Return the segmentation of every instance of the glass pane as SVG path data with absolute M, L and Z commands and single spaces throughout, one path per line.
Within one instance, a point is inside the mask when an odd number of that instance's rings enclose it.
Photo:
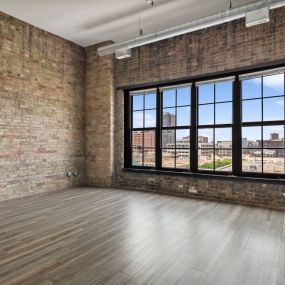
M 132 147 L 134 148 L 141 149 L 143 146 L 143 131 L 133 131 L 132 134 Z
M 214 124 L 214 104 L 209 104 L 211 105 L 200 105 L 199 108 L 199 125 L 209 125 Z
M 247 172 L 256 172 L 258 173 L 262 172 L 262 150 L 260 149 L 243 149 L 242 152 L 242 171 Z
M 144 166 L 154 167 L 155 165 L 155 149 L 151 148 L 144 148 Z
M 156 127 L 156 110 L 145 110 L 145 127 Z
M 216 83 L 216 97 L 215 101 L 218 102 L 228 101 L 232 101 L 233 87 L 233 82 L 231 81 L 228 81 L 224 82 Z
M 245 80 L 242 81 L 242 99 L 259 98 L 260 98 L 262 93 L 261 90 L 261 77 L 253 79 Z
M 150 94 L 146 94 L 145 97 L 145 109 L 152 109 L 156 108 L 156 94 L 154 93 L 148 93 Z
M 142 110 L 144 109 L 143 104 L 143 99 L 144 95 L 134 95 L 133 97 L 132 95 L 133 101 L 133 110 Z
M 212 149 L 198 149 L 198 169 L 205 170 L 214 170 L 214 150 Z
M 163 130 L 162 133 L 162 147 L 165 148 L 175 148 L 175 130 Z
M 263 129 L 263 147 L 266 148 L 283 148 L 285 147 L 284 142 L 284 126 L 264 126 Z
M 242 147 L 245 148 L 258 148 L 262 146 L 261 143 L 261 127 L 243 127 L 242 130 Z
M 242 116 L 243 122 L 247 122 L 260 121 L 262 120 L 262 109 L 261 100 L 251 100 L 247 101 L 243 101 L 242 108 Z
M 198 147 L 201 148 L 213 148 L 214 146 L 213 141 L 214 143 L 213 129 L 208 129 L 208 128 L 206 129 L 199 129 L 198 132 Z
M 190 149 L 177 149 L 176 152 L 176 168 L 183 169 L 190 169 Z
M 220 103 L 215 105 L 216 109 L 216 114 L 215 112 L 216 118 L 215 124 L 231 124 L 232 122 L 232 103 Z
M 177 91 L 177 106 L 191 105 L 191 87 L 184 87 L 182 88 L 178 88 Z
M 162 152 L 162 167 L 167 168 L 175 168 L 175 149 L 163 149 Z
M 175 126 L 176 122 L 175 108 L 168 108 L 163 110 L 163 127 L 168 127 Z
M 172 90 L 167 90 L 163 91 L 163 108 L 168 107 L 174 107 L 176 104 L 176 90 L 174 89 L 170 89 Z
M 133 128 L 143 128 L 143 111 L 135 111 L 137 112 L 133 112 Z
M 176 148 L 190 148 L 190 131 L 189 129 L 186 129 L 182 130 L 176 130 Z
M 279 74 L 263 77 L 263 95 L 264 97 L 277 96 L 284 95 L 284 73 L 280 74 Z
M 144 165 L 142 163 L 142 156 L 143 150 L 141 149 L 136 149 L 136 148 L 132 150 L 132 165 L 135 166 L 140 166 Z
M 232 170 L 232 149 L 228 149 L 216 149 L 215 152 L 215 169 L 216 171 L 220 171 L 231 172 Z
M 215 131 L 215 147 L 218 148 L 232 148 L 232 129 L 230 128 L 216 128 Z
M 198 101 L 199 104 L 209 103 L 213 103 L 214 101 L 214 84 L 206 84 L 198 87 L 198 92 L 199 96 Z
M 284 159 L 284 153 L 285 155 L 284 149 L 264 149 L 263 152 L 263 172 L 265 173 L 284 174 L 284 168 L 285 164 Z
M 263 120 L 265 121 L 284 120 L 284 97 L 277 97 L 275 98 L 268 98 L 263 100 Z
M 155 148 L 155 131 L 144 131 L 144 148 Z
M 177 110 L 177 126 L 189 126 L 190 124 L 190 107 L 178 107 Z

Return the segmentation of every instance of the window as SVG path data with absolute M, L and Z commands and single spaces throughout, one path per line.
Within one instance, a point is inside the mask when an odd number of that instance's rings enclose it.
M 232 172 L 232 113 L 233 105 L 232 101 L 233 95 L 233 78 L 212 82 L 206 82 L 196 83 L 197 87 L 198 107 L 198 137 L 197 141 L 198 151 L 198 168 L 199 170 L 219 172 Z
M 125 131 L 125 166 L 136 168 L 151 168 L 155 169 L 198 173 L 229 174 L 237 176 L 247 176 L 277 178 L 285 178 L 285 108 L 284 104 L 285 98 L 285 68 L 281 67 L 269 70 L 259 70 L 254 73 L 237 73 L 227 77 L 192 80 L 181 85 L 157 86 L 153 89 L 129 91 L 125 93 L 126 112 L 125 121 L 127 127 Z
M 162 168 L 169 168 L 190 170 L 190 148 L 191 102 L 191 88 L 190 84 L 185 86 L 180 86 L 164 88 L 161 89 L 162 107 L 162 119 L 161 117 L 162 127 L 161 141 L 162 151 Z
M 155 141 L 156 115 L 156 90 L 150 90 L 143 92 L 138 92 L 131 93 L 132 118 L 131 137 L 132 159 L 132 166 L 155 167 L 155 154 L 156 150 Z
M 285 174 L 284 147 L 284 123 L 285 119 L 284 112 L 284 72 L 265 72 L 262 74 L 258 75 L 241 76 L 242 92 L 242 151 L 242 168 L 243 172 L 259 173 L 264 174 Z

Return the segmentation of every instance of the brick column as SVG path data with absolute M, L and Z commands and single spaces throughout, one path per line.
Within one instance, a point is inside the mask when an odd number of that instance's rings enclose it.
M 86 108 L 86 185 L 107 187 L 112 185 L 113 169 L 113 156 L 114 152 L 113 143 L 114 126 L 113 122 L 114 114 L 114 55 L 100 57 L 97 55 L 97 48 L 105 44 L 101 44 L 86 48 L 86 80 L 85 84 Z

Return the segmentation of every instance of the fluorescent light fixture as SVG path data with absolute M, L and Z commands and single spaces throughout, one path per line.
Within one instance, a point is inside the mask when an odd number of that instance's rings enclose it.
M 270 21 L 269 12 L 269 7 L 265 7 L 260 9 L 252 11 L 246 13 L 246 27 L 249 27 L 265 23 L 267 23 Z
M 115 55 L 116 59 L 122 59 L 131 57 L 131 50 L 132 49 L 123 48 L 115 50 Z

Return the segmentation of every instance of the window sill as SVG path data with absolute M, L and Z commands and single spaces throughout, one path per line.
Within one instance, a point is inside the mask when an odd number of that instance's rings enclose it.
M 145 169 L 135 168 L 122 168 L 123 173 L 124 172 L 129 172 L 140 173 L 158 175 L 166 175 L 181 176 L 192 177 L 202 179 L 219 180 L 240 181 L 257 183 L 264 184 L 280 184 L 284 185 L 285 183 L 285 179 L 281 178 L 273 178 L 255 177 L 241 176 L 227 175 L 215 174 L 195 173 L 183 172 L 179 172 L 164 170 Z

